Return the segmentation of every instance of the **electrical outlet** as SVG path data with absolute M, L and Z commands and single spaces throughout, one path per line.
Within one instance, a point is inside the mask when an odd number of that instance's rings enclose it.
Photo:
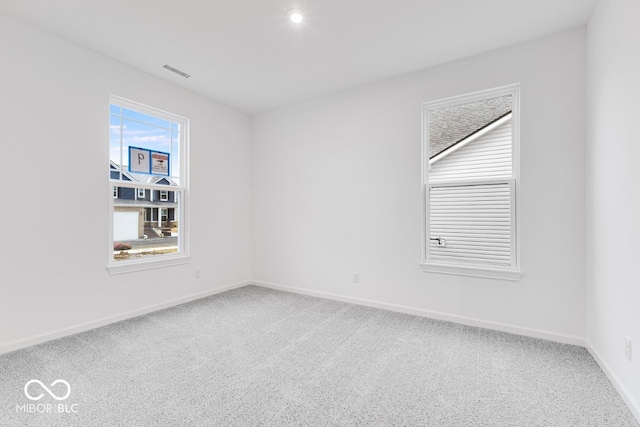
M 200 271 L 201 270 L 197 269 L 195 271 L 195 278 L 198 279 L 200 278 Z
M 358 272 L 354 272 L 352 276 L 352 283 L 359 283 L 359 274 Z
M 630 338 L 626 337 L 625 338 L 625 355 L 627 359 L 631 361 L 632 359 L 632 342 Z

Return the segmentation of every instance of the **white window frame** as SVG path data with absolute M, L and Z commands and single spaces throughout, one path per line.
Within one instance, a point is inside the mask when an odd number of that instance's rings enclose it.
M 166 190 L 160 190 L 159 193 L 159 200 L 162 201 L 168 201 L 169 199 L 169 192 Z
M 145 197 L 145 191 L 147 191 L 143 188 L 138 187 L 137 190 L 137 196 L 136 194 L 137 199 L 144 199 Z
M 510 85 L 434 101 L 423 103 L 422 108 L 422 220 L 422 254 L 421 267 L 423 271 L 468 276 L 518 281 L 522 276 L 520 253 L 520 223 L 519 219 L 520 169 L 520 84 Z M 437 186 L 492 183 L 508 183 L 511 189 L 511 206 L 512 258 L 510 266 L 502 266 L 478 265 L 461 262 L 443 262 L 432 260 L 430 253 L 430 219 L 429 212 L 430 200 L 429 193 L 432 186 Z M 476 180 L 453 181 L 430 183 L 429 178 L 430 169 L 429 122 L 429 111 L 507 95 L 512 95 L 512 176 L 508 178 L 491 178 Z
M 188 201 L 189 181 L 189 119 L 151 107 L 114 95 L 110 95 L 107 109 L 106 118 L 110 118 L 110 105 L 115 105 L 149 115 L 162 118 L 180 124 L 179 156 L 180 160 L 180 179 L 179 186 L 172 186 L 170 190 L 174 192 L 174 200 L 179 204 L 175 214 L 180 228 L 178 240 L 178 252 L 174 254 L 155 255 L 147 258 L 137 258 L 130 260 L 114 260 L 113 239 L 113 231 L 114 206 L 113 187 L 125 187 L 148 190 L 153 194 L 153 191 L 168 191 L 166 185 L 150 184 L 145 184 L 123 180 L 114 180 L 109 178 L 109 184 L 112 188 L 110 200 L 109 223 L 109 240 L 107 270 L 112 275 L 159 268 L 176 265 L 186 264 L 190 261 L 189 248 L 189 205 Z

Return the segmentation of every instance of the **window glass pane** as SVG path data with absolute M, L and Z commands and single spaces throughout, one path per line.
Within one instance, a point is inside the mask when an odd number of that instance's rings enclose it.
M 110 114 L 117 115 L 119 116 L 121 113 L 121 109 L 119 106 L 111 104 L 110 107 Z
M 429 112 L 429 157 L 432 158 L 458 143 L 508 113 L 512 111 L 512 95 L 498 97 L 436 109 Z
M 129 165 L 129 147 L 135 147 L 167 153 L 171 153 L 171 138 L 170 131 L 152 126 L 125 119 L 124 118 L 123 123 L 122 152 L 123 156 L 122 161 L 123 170 L 128 171 Z M 135 173 L 136 178 L 146 174 L 139 174 Z M 134 159 L 131 161 L 140 161 L 140 159 Z M 180 151 L 176 150 L 176 157 L 178 152 Z
M 511 189 L 508 183 L 497 183 L 495 184 L 447 186 L 431 186 L 430 191 L 430 225 L 430 252 L 432 260 L 447 262 L 480 263 L 507 266 L 511 265 L 512 255 L 512 237 Z
M 177 253 L 179 246 L 179 203 L 180 199 L 177 192 L 169 192 L 175 197 L 167 197 L 167 201 L 158 201 L 152 202 L 141 200 L 135 200 L 133 196 L 138 189 L 121 187 L 118 192 L 119 196 L 114 199 L 113 220 L 113 260 L 118 261 L 158 257 L 164 255 Z
M 181 128 L 177 123 L 126 109 L 122 109 L 126 117 L 122 118 L 116 115 L 110 115 L 110 159 L 117 171 L 120 169 L 140 182 L 150 183 L 151 179 L 148 175 L 129 171 L 129 147 L 135 147 L 170 154 L 169 172 L 171 176 L 178 177 L 180 173 L 180 133 L 175 130 Z M 175 179 L 170 185 L 177 185 Z M 143 119 L 145 123 L 138 121 Z

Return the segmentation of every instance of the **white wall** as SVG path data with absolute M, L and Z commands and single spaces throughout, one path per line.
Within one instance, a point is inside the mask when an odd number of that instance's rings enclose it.
M 635 411 L 636 417 L 640 418 L 640 281 L 637 268 L 640 257 L 640 137 L 640 108 L 637 103 L 640 98 L 640 27 L 637 21 L 640 14 L 640 3 L 636 0 L 604 0 L 599 2 L 588 26 L 588 83 L 587 216 L 587 340 L 592 350 L 619 386 L 621 391 Z M 624 357 L 624 336 L 633 340 L 633 363 Z
M 245 116 L 197 95 L 0 15 L 0 51 L 3 57 L 0 72 L 0 122 L 2 126 L 2 180 L 0 246 L 0 352 L 38 341 L 39 334 L 47 334 L 196 294 L 250 279 L 250 119 Z M 107 274 L 109 205 L 108 162 L 108 94 L 114 94 L 191 118 L 191 264 L 115 276 Z M 201 269 L 202 279 L 195 280 L 195 268 Z
M 585 132 L 585 31 L 576 30 L 479 56 L 254 117 L 252 143 L 252 277 L 259 282 L 342 298 L 366 300 L 447 318 L 569 342 L 584 343 L 585 329 L 585 187 L 584 180 Z M 521 242 L 524 277 L 519 283 L 422 272 L 419 264 L 421 256 L 421 220 L 420 155 L 421 103 L 508 84 L 521 82 Z M 352 272 L 360 272 L 360 285 L 351 284 Z

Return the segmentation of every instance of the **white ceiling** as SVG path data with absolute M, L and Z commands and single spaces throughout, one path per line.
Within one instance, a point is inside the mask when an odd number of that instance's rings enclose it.
M 597 0 L 180 0 L 0 0 L 0 13 L 37 26 L 61 37 L 213 99 L 245 113 L 253 114 L 374 82 L 561 31 L 581 27 L 586 24 Z M 304 24 L 297 27 L 287 20 L 287 11 L 294 6 L 306 13 Z M 191 74 L 188 80 L 162 68 L 165 63 Z

